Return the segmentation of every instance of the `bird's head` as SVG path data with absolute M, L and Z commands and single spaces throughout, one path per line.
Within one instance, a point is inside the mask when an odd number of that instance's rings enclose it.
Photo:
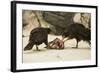
M 69 33 L 66 31 L 67 32 L 63 32 L 62 35 L 62 40 L 63 40 L 69 36 Z
M 50 28 L 46 28 L 49 35 L 51 33 L 51 29 Z
M 63 41 L 66 37 L 64 33 L 62 35 L 62 39 Z

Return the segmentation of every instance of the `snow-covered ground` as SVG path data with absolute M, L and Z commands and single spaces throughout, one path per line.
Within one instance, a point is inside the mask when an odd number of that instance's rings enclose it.
M 91 59 L 91 49 L 88 43 L 87 43 L 83 41 L 79 42 L 79 48 L 72 48 L 70 47 L 75 47 L 76 43 L 76 41 L 77 40 L 74 39 L 66 41 L 64 45 L 65 45 L 65 49 L 62 50 L 50 49 L 43 48 L 47 45 L 43 44 L 39 45 L 39 49 L 42 51 L 38 51 L 34 50 L 36 49 L 36 46 L 33 47 L 32 50 L 27 51 L 23 51 L 23 63 L 27 63 L 42 62 L 46 62 L 61 61 L 67 61 L 82 60 L 87 60 Z M 51 41 L 55 39 L 56 38 L 60 38 L 61 40 L 61 36 L 59 36 L 49 35 L 48 37 L 48 41 Z M 24 37 L 23 40 L 23 48 L 27 45 L 28 41 L 28 37 Z

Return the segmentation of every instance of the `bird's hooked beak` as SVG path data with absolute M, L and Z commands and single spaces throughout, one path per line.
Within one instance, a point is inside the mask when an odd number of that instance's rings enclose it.
M 62 36 L 62 41 L 65 42 L 69 39 L 64 36 Z
M 62 36 L 62 42 L 65 38 L 65 36 Z

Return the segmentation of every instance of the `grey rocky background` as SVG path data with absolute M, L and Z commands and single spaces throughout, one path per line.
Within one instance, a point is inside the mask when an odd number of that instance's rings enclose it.
M 53 12 L 49 11 L 39 11 L 27 10 L 23 10 L 22 15 L 23 30 L 23 35 L 25 36 L 29 35 L 31 30 L 37 27 L 49 27 L 53 32 L 53 33 L 57 35 L 61 35 L 64 30 L 67 29 L 68 25 L 69 25 L 76 22 L 78 23 L 82 23 L 85 27 L 90 29 L 91 25 L 90 27 L 91 23 L 90 24 L 91 20 L 91 15 L 90 13 L 86 13 L 72 12 L 55 12 L 51 11 Z

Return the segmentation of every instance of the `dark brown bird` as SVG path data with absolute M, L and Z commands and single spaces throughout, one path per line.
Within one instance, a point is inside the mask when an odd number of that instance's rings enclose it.
M 48 34 L 49 34 L 51 30 L 48 28 L 39 27 L 34 29 L 30 32 L 30 34 L 29 41 L 25 48 L 23 49 L 26 50 L 31 50 L 34 45 L 36 45 L 36 50 L 40 50 L 38 49 L 38 45 L 39 45 L 43 43 L 46 43 L 44 44 L 48 45 Z
M 75 23 L 68 26 L 68 27 L 62 35 L 63 39 L 67 37 L 69 38 L 67 40 L 75 38 L 77 42 L 76 47 L 77 49 L 78 47 L 78 42 L 82 40 L 87 41 L 90 45 L 91 43 L 90 42 L 91 38 L 91 34 L 90 29 L 86 28 L 83 24 L 77 23 Z

